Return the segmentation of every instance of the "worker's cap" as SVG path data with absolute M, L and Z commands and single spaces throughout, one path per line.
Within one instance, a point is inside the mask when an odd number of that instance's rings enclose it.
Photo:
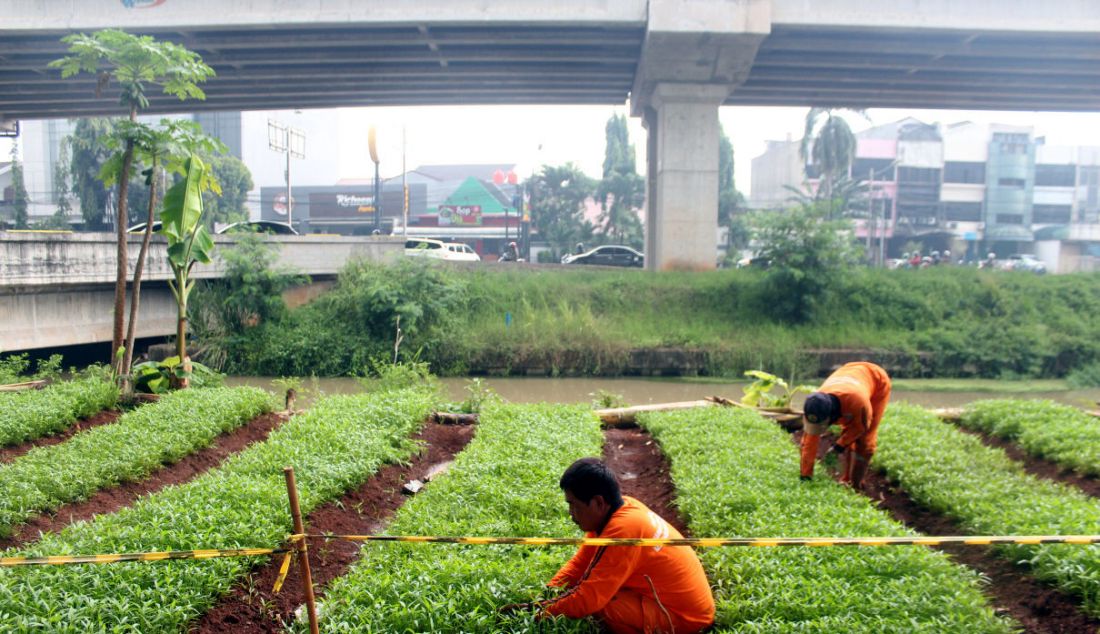
M 814 424 L 829 424 L 838 419 L 840 414 L 839 407 L 839 399 L 832 395 L 820 392 L 813 392 L 807 398 L 803 407 L 804 412 L 807 422 Z

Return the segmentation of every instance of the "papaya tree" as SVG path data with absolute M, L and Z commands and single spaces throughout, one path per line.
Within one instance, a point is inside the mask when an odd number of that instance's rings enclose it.
M 173 278 L 168 281 L 177 305 L 178 313 L 176 346 L 179 363 L 173 374 L 174 387 L 187 387 L 191 372 L 191 363 L 186 350 L 186 337 L 188 318 L 188 299 L 196 281 L 190 278 L 195 263 L 211 263 L 214 246 L 213 239 L 202 221 L 203 206 L 202 193 L 211 184 L 204 162 L 194 153 L 184 163 L 184 178 L 166 191 L 161 217 L 162 225 L 160 232 L 168 241 L 168 260 L 173 272 Z
M 136 121 L 139 109 L 147 108 L 149 103 L 146 93 L 146 86 L 160 86 L 164 93 L 183 99 L 204 99 L 205 95 L 198 85 L 214 74 L 214 70 L 204 63 L 199 55 L 177 44 L 156 40 L 150 36 L 135 36 L 116 29 L 106 29 L 90 34 L 73 34 L 62 38 L 62 42 L 69 45 L 68 56 L 50 62 L 50 68 L 60 68 L 63 79 L 87 72 L 97 77 L 96 96 L 114 79 L 120 86 L 119 104 L 127 110 L 131 122 Z M 120 160 L 117 224 L 117 258 L 111 355 L 112 363 L 125 357 L 118 352 L 123 343 L 124 318 L 128 267 L 127 228 L 128 188 L 135 150 L 133 140 L 128 140 L 122 149 Z

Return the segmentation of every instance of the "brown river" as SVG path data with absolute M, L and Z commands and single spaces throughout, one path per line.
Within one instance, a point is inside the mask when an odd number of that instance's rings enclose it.
M 601 391 L 619 396 L 624 404 L 635 405 L 695 400 L 714 395 L 739 400 L 747 383 L 731 381 L 727 383 L 686 379 L 610 378 L 480 377 L 481 383 L 508 401 L 518 403 L 548 402 L 565 403 L 588 403 L 593 401 Z M 1011 386 L 989 389 L 987 381 L 980 389 L 965 391 L 966 382 L 949 390 L 921 388 L 921 381 L 906 381 L 904 389 L 895 387 L 891 400 L 905 401 L 927 407 L 957 407 L 976 400 L 998 398 L 1050 399 L 1070 405 L 1094 409 L 1100 397 L 1100 389 L 1035 391 L 1022 386 L 1015 392 Z M 319 379 L 303 379 L 300 400 L 304 405 L 320 395 L 355 393 L 364 390 L 356 378 L 323 378 Z M 440 378 L 453 401 L 465 400 L 472 378 Z M 282 391 L 270 377 L 228 377 L 227 385 L 250 385 L 274 391 Z M 801 395 L 795 399 L 796 406 L 803 399 Z

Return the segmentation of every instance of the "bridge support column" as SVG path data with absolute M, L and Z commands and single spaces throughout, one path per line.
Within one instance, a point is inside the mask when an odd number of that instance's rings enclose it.
M 642 120 L 648 132 L 647 152 L 646 267 L 651 270 L 685 269 L 690 270 L 714 269 L 716 265 L 716 238 L 717 234 L 719 107 L 728 94 L 728 87 L 714 84 L 681 84 L 663 83 L 655 86 Z

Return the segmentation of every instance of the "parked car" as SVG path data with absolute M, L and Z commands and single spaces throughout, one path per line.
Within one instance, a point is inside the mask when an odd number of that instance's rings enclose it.
M 453 261 L 480 261 L 480 256 L 470 247 L 463 243 L 451 243 L 436 239 L 426 238 L 414 238 L 406 240 L 405 247 L 405 255 L 412 257 L 425 257 Z
M 147 224 L 145 221 L 131 226 L 127 229 L 127 233 L 144 233 Z M 160 231 L 162 226 L 162 221 L 154 221 L 151 232 L 156 233 Z
M 1009 256 L 1003 267 L 1007 270 L 1032 272 L 1038 274 L 1043 274 L 1047 272 L 1046 265 L 1033 254 L 1015 254 Z
M 568 254 L 561 259 L 562 264 L 581 264 L 632 267 L 644 267 L 644 255 L 630 247 L 621 245 L 603 245 L 580 254 Z
M 222 234 L 234 232 L 243 232 L 266 233 L 278 235 L 300 235 L 290 224 L 275 221 L 263 220 L 256 221 L 245 221 L 230 224 L 216 231 L 217 234 Z

